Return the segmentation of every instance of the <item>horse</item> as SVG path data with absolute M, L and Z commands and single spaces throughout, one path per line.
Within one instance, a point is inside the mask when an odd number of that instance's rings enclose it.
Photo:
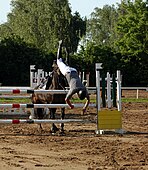
M 46 84 L 45 89 L 46 90 L 65 90 L 65 87 L 68 86 L 66 78 L 64 77 L 58 68 L 59 67 L 55 64 L 57 63 L 53 63 L 53 70 L 50 76 L 49 75 L 45 82 L 44 83 L 36 88 L 34 89 L 43 89 L 42 85 Z M 65 101 L 66 93 L 64 94 L 53 94 L 48 93 L 44 94 L 32 94 L 31 100 L 33 104 L 63 104 L 67 103 Z M 56 111 L 57 108 L 49 108 L 50 116 L 51 117 L 49 117 L 47 109 L 41 108 L 35 108 L 34 111 L 34 116 L 39 119 L 48 118 L 55 119 L 55 115 Z M 51 129 L 51 133 L 55 133 L 59 130 L 61 134 L 64 134 L 64 124 L 62 123 L 60 127 L 60 129 L 58 129 L 54 123 L 53 122 Z M 61 119 L 64 119 L 65 115 L 65 107 L 61 108 Z M 40 127 L 42 130 L 41 124 Z

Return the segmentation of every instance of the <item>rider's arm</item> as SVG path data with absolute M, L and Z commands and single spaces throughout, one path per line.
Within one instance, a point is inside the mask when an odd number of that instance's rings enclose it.
M 68 104 L 71 109 L 75 108 L 74 107 L 74 105 L 72 105 L 69 99 L 65 99 L 66 103 Z
M 74 105 L 72 104 L 70 100 L 72 97 L 74 93 L 75 92 L 71 89 L 70 89 L 67 94 L 65 100 L 67 104 L 68 104 L 71 109 L 75 108 L 74 107 Z
M 57 59 L 61 58 L 62 56 L 62 40 L 60 40 L 59 43 L 59 45 L 57 53 Z

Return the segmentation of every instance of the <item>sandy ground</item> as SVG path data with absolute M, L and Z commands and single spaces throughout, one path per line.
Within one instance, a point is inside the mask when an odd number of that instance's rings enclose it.
M 102 135 L 95 135 L 96 123 L 86 124 L 75 123 L 73 124 L 65 124 L 65 136 L 60 136 L 58 132 L 53 136 L 50 132 L 50 124 L 43 124 L 44 132 L 39 131 L 39 126 L 35 124 L 18 124 L 14 125 L 10 124 L 0 124 L 0 170 L 106 170 L 148 170 L 148 103 L 122 103 L 123 120 L 123 129 L 127 131 L 127 133 L 123 135 L 109 133 Z M 78 118 L 94 120 L 96 119 L 96 108 L 91 108 L 85 115 L 81 115 L 81 109 L 69 110 L 66 111 L 66 118 Z M 56 114 L 59 116 L 59 109 Z

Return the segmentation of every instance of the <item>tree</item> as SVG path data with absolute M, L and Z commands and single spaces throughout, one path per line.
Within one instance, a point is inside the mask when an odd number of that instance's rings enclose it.
M 77 12 L 76 11 L 72 17 L 71 22 L 70 40 L 72 42 L 69 44 L 72 44 L 71 48 L 71 52 L 73 53 L 77 51 L 78 46 L 81 39 L 86 33 L 86 26 L 87 18 L 82 19 L 79 13 Z
M 148 68 L 148 33 L 147 34 L 148 24 L 147 20 L 148 18 L 148 10 L 147 1 L 137 0 L 131 2 L 130 0 L 123 0 L 121 4 L 120 6 L 119 4 L 118 15 L 119 15 L 117 23 L 115 30 L 116 30 L 116 37 L 115 46 L 114 46 L 116 51 L 122 54 L 121 61 L 122 65 L 121 66 L 122 71 L 123 69 L 124 81 L 125 83 L 126 81 L 126 86 L 134 85 L 138 85 L 147 86 L 148 82 L 147 80 Z
M 129 0 L 123 0 L 120 6 L 119 7 L 119 12 L 118 10 L 119 15 L 117 24 L 116 29 L 117 38 L 116 43 L 116 49 L 125 55 L 130 55 L 135 56 L 140 53 L 145 52 L 143 53 L 148 53 L 148 45 L 147 47 L 148 41 L 148 21 L 147 23 L 148 15 L 148 10 L 147 1 L 145 2 L 142 0 L 136 0 L 133 2 L 132 2 Z
M 100 8 L 95 8 L 94 12 L 91 13 L 91 17 L 88 21 L 87 28 L 87 35 L 89 39 L 99 45 L 109 46 L 111 47 L 113 43 L 112 43 L 115 37 L 114 36 L 114 26 L 116 22 L 117 18 L 117 14 L 116 10 L 114 6 L 105 5 L 102 9 Z
M 12 12 L 8 15 L 8 19 L 10 26 L 12 29 L 14 34 L 18 35 L 19 36 L 25 40 L 26 42 L 34 44 L 37 48 L 40 48 L 48 50 L 53 50 L 59 39 L 63 39 L 67 36 L 66 32 L 69 32 L 65 29 L 69 28 L 67 26 L 70 21 L 69 21 L 71 16 L 70 12 L 71 12 L 69 8 L 68 9 L 68 4 L 67 0 L 57 1 L 59 0 L 17 0 L 13 0 L 12 3 Z
M 37 65 L 38 68 L 42 68 L 43 65 L 46 70 L 47 68 L 47 63 L 48 65 L 48 69 L 52 68 L 51 65 L 53 61 L 53 54 L 48 55 L 31 45 L 25 43 L 23 40 L 16 36 L 12 36 L 8 38 L 1 41 L 0 44 L 0 52 L 1 50 L 0 57 L 0 69 L 1 75 L 0 73 L 0 78 L 2 85 L 21 86 L 29 86 L 30 80 L 30 74 L 29 69 L 30 71 L 30 65 Z M 44 61 L 48 61 L 46 64 L 45 66 Z M 52 70 L 47 70 L 50 71 Z
M 26 43 L 32 43 L 38 48 L 42 49 L 46 51 L 52 51 L 54 52 L 57 48 L 58 42 L 61 38 L 64 42 L 64 46 L 68 49 L 69 52 L 74 52 L 77 48 L 80 39 L 85 33 L 85 21 L 81 18 L 79 14 L 74 14 L 74 17 L 71 13 L 71 10 L 69 6 L 68 0 L 12 0 L 12 11 L 8 16 L 8 20 L 7 25 L 10 29 L 10 34 L 14 34 L 23 38 Z M 4 32 L 7 31 L 5 30 L 7 29 L 0 30 Z M 79 31 L 82 34 L 78 34 Z M 72 40 L 78 40 L 76 41 L 72 42 L 74 41 Z

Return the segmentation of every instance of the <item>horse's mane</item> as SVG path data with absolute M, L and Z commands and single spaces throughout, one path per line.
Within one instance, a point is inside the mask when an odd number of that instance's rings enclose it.
M 60 89 L 64 90 L 68 85 L 67 81 L 64 75 L 63 76 L 59 69 L 57 65 L 54 64 L 53 71 L 47 76 L 46 76 L 42 82 L 34 88 L 35 90 L 38 89 L 43 89 L 44 86 L 45 88 L 45 90 L 54 89 Z
M 66 81 L 65 75 L 64 77 L 57 66 L 55 67 L 54 67 L 52 72 L 50 76 L 49 75 L 46 85 L 46 89 L 45 87 L 46 90 L 51 89 L 60 89 L 64 90 L 67 85 L 68 87 L 67 79 Z

